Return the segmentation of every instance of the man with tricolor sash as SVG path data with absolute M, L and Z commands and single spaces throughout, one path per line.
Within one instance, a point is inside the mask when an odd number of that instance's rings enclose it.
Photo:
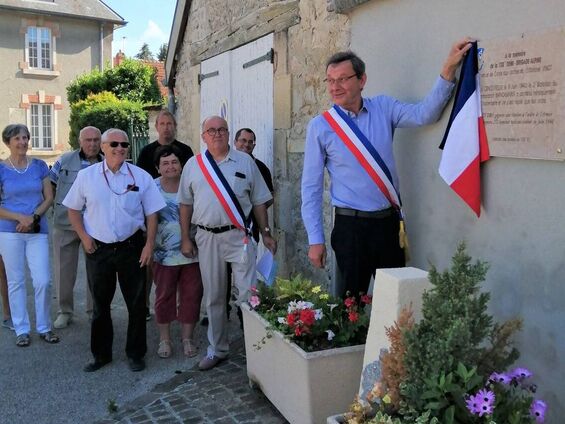
M 402 205 L 392 143 L 395 129 L 420 126 L 436 122 L 451 97 L 454 87 L 455 73 L 462 58 L 470 46 L 468 38 L 454 44 L 432 89 L 421 102 L 413 104 L 404 103 L 388 96 L 363 97 L 362 92 L 367 80 L 364 62 L 351 51 L 335 53 L 327 62 L 325 82 L 334 105 L 331 109 L 313 118 L 307 128 L 302 185 L 302 215 L 309 241 L 308 259 L 315 267 L 324 268 L 326 261 L 326 252 L 322 214 L 322 203 L 324 184 L 324 169 L 327 169 L 330 179 L 330 192 L 332 205 L 335 209 L 335 219 L 331 237 L 331 245 L 334 251 L 342 285 L 337 291 L 339 295 L 367 293 L 371 276 L 377 268 L 401 267 L 405 265 L 406 240 L 403 233 Z
M 250 287 L 256 282 L 256 245 L 253 239 L 250 214 L 255 216 L 264 245 L 275 254 L 277 245 L 268 226 L 266 203 L 271 200 L 272 196 L 257 166 L 250 155 L 230 148 L 227 122 L 219 116 L 213 116 L 205 119 L 202 125 L 202 137 L 208 150 L 190 159 L 183 169 L 178 195 L 179 199 L 182 242 L 181 251 L 186 257 L 192 257 L 198 248 L 199 262 L 204 290 L 204 298 L 208 319 L 208 337 L 209 345 L 206 356 L 198 363 L 201 370 L 211 369 L 227 357 L 229 352 L 227 319 L 225 298 L 227 289 L 226 264 L 230 263 L 238 292 L 237 306 L 248 298 Z M 197 226 L 195 240 L 191 240 L 189 234 L 192 226 Z

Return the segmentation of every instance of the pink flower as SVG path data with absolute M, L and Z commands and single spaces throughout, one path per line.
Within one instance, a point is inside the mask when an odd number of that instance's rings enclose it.
M 349 316 L 348 316 L 350 321 L 353 322 L 357 322 L 359 318 L 359 314 L 357 312 L 353 311 L 351 311 L 350 313 L 349 311 Z
M 344 300 L 345 307 L 346 306 L 348 308 L 352 307 L 356 302 L 354 297 L 349 297 Z
M 253 295 L 250 297 L 249 304 L 250 304 L 252 308 L 256 308 L 261 302 L 259 297 L 257 295 Z
M 362 295 L 360 299 L 362 303 L 363 303 L 368 305 L 372 303 L 372 296 L 370 295 Z

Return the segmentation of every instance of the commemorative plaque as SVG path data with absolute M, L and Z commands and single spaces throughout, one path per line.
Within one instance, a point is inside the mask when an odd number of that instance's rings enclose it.
M 482 111 L 492 156 L 555 160 L 565 160 L 565 91 L 563 87 L 565 80 L 565 29 L 561 28 L 534 34 L 524 34 L 519 37 L 484 41 L 479 41 L 479 62 L 481 86 Z

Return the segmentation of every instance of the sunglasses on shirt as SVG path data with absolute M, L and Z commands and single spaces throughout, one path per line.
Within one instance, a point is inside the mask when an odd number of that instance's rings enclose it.
M 130 144 L 129 142 L 121 142 L 115 141 L 111 141 L 106 143 L 109 144 L 110 147 L 115 148 L 119 146 L 126 149 L 129 148 Z

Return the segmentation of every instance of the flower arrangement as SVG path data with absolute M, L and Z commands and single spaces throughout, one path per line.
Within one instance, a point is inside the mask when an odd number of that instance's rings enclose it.
M 249 302 L 250 307 L 270 323 L 269 329 L 281 332 L 284 336 L 307 352 L 364 344 L 366 339 L 369 322 L 369 316 L 365 308 L 371 304 L 372 296 L 364 294 L 359 297 L 349 296 L 344 299 L 336 298 L 330 295 L 318 285 L 314 285 L 311 281 L 298 276 L 292 279 L 276 279 L 272 287 L 260 282 L 257 287 L 253 287 Z M 257 347 L 266 342 L 265 337 Z
M 498 324 L 486 313 L 490 294 L 479 291 L 479 283 L 484 280 L 488 268 L 485 262 L 478 261 L 473 264 L 465 251 L 465 244 L 460 244 L 453 258 L 451 270 L 440 273 L 432 266 L 429 276 L 433 288 L 423 295 L 422 321 L 415 323 L 410 308 L 404 308 L 394 325 L 385 330 L 392 347 L 380 357 L 381 374 L 365 402 L 355 401 L 346 417 L 347 424 L 441 424 L 531 424 L 544 422 L 547 406 L 545 402 L 533 398 L 538 387 L 530 381 L 532 373 L 524 368 L 515 368 L 508 372 L 504 372 L 520 355 L 512 344 L 512 337 L 521 327 L 521 321 L 517 319 Z

